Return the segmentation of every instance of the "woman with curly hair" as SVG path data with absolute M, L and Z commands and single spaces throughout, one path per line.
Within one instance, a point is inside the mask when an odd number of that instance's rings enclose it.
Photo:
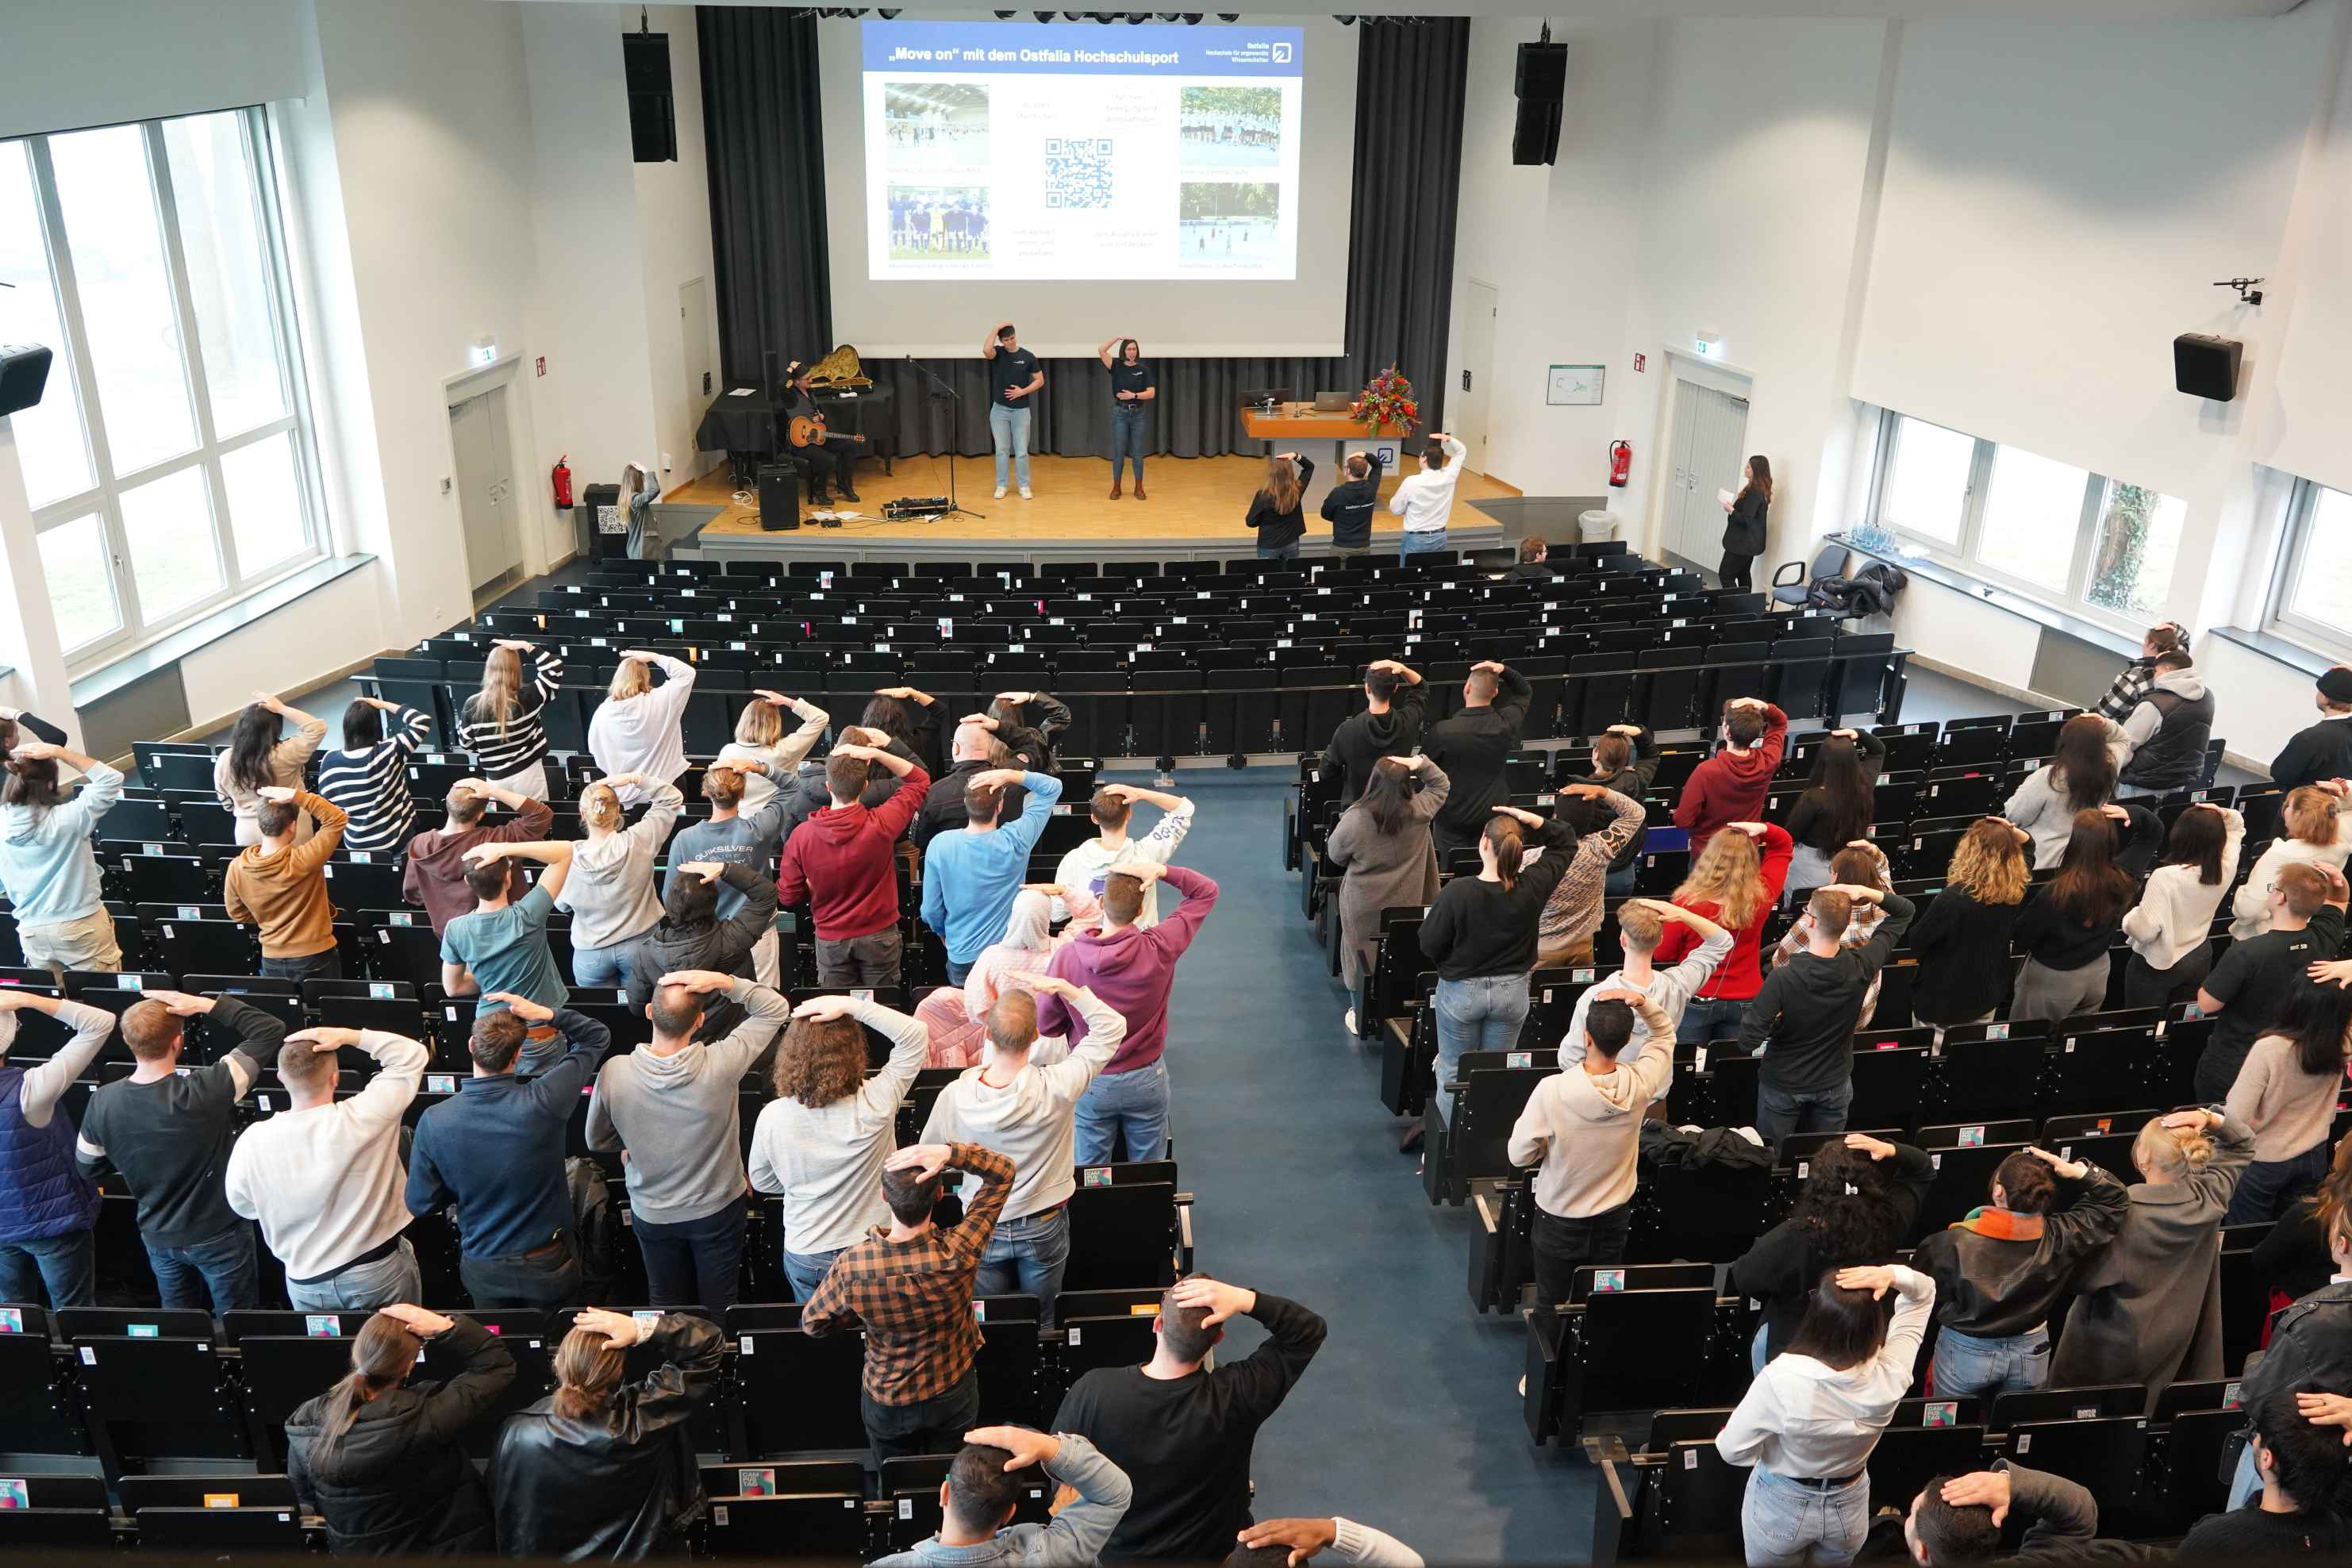
M 2007 989 L 2009 944 L 2031 878 L 2026 851 L 2032 837 L 2000 816 L 1987 816 L 1970 826 L 1953 852 L 1944 884 L 1908 932 L 1908 945 L 1920 960 L 1911 1005 L 1914 1018 L 1940 1031 L 1962 1024 L 1991 1021 L 2002 1003 Z
M 798 1298 L 806 1302 L 838 1255 L 889 1217 L 882 1194 L 882 1164 L 893 1150 L 896 1116 L 929 1054 L 929 1029 L 920 1021 L 868 1000 L 830 995 L 801 1003 L 773 1057 L 770 1076 L 776 1097 L 760 1112 L 751 1143 L 748 1175 L 755 1191 L 782 1195 L 782 1265 Z M 866 1078 L 868 1027 L 887 1036 L 892 1045 L 887 1062 L 870 1080 Z
M 1816 1282 L 1825 1269 L 1891 1260 L 1908 1235 L 1937 1173 L 1929 1156 L 1921 1150 L 1851 1132 L 1813 1151 L 1803 1186 L 1788 1217 L 1760 1237 L 1730 1268 L 1730 1282 L 1736 1292 L 1760 1300 L 1764 1310 L 1752 1349 L 1751 1363 L 1758 1372 L 1795 1338 Z

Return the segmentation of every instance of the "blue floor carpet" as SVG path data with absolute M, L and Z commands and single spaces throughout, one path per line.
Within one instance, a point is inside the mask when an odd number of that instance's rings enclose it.
M 1517 1317 L 1478 1316 L 1464 1286 L 1474 1210 L 1431 1207 L 1378 1095 L 1379 1053 L 1352 1042 L 1339 1026 L 1345 998 L 1299 910 L 1296 879 L 1280 871 L 1278 838 L 1286 770 L 1262 768 L 1238 773 L 1184 771 L 1177 786 L 1198 801 L 1199 819 L 1178 858 L 1220 882 L 1221 901 L 1181 964 L 1171 1003 L 1168 1059 L 1173 1088 L 1175 1152 L 1182 1182 L 1193 1194 L 1198 1267 L 1222 1279 L 1293 1297 L 1320 1312 L 1332 1326 L 1328 1342 L 1256 1446 L 1257 1517 L 1338 1513 L 1390 1530 L 1434 1562 L 1580 1562 L 1592 1484 L 1580 1459 L 1528 1444 L 1515 1394 L 1525 1342 Z M 1244 1322 L 1219 1354 L 1245 1355 L 1263 1336 Z

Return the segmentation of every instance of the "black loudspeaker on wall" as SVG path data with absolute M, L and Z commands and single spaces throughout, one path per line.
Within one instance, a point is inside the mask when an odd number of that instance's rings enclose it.
M 2181 334 L 2174 340 L 2174 359 L 2177 390 L 2200 398 L 2226 402 L 2235 400 L 2238 390 L 2243 346 L 2242 342 L 2206 334 Z
M 1567 45 L 1549 43 L 1547 26 L 1542 41 L 1519 45 L 1515 82 L 1517 114 L 1512 144 L 1512 161 L 1515 165 L 1551 164 L 1555 158 L 1561 129 L 1567 63 Z
M 677 161 L 677 133 L 668 35 L 624 32 L 624 52 L 634 161 L 641 163 Z
M 779 463 L 762 465 L 758 471 L 758 489 L 761 529 L 766 531 L 797 531 L 800 527 L 800 473 L 795 466 Z
M 52 360 L 52 351 L 47 347 L 26 344 L 0 344 L 0 417 L 35 405 L 40 401 Z

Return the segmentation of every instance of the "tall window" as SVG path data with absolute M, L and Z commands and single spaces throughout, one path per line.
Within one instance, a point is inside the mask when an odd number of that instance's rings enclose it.
M 247 593 L 320 552 L 322 534 L 315 462 L 262 111 L 246 110 L 0 142 L 0 341 L 46 343 L 56 354 L 43 402 L 13 416 L 47 584 L 68 667 L 79 671 Z
M 2336 658 L 2352 658 L 2352 495 L 2305 479 L 2295 482 L 2273 587 L 2268 630 Z
M 2160 609 L 2177 563 L 2185 512 L 2182 500 L 1887 410 L 1883 416 L 1871 521 L 1944 560 L 2025 593 L 2137 629 Z

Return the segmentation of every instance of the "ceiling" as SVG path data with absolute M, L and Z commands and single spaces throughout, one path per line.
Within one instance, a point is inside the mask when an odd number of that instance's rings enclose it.
M 1571 5 L 1546 8 L 1541 14 L 1573 24 L 1610 24 L 1698 17 L 1754 18 L 1806 17 L 1927 20 L 1992 18 L 2109 22 L 2271 16 L 2294 10 L 2303 0 L 1577 0 Z M 1414 7 L 1375 3 L 1357 7 L 1358 13 L 1394 16 L 1448 15 L 1524 18 L 1539 13 L 1528 0 L 1454 0 L 1442 7 Z M 1333 0 L 1251 0 L 1247 15 L 1331 16 Z M 934 4 L 908 9 L 921 16 L 988 16 L 997 7 L 985 4 Z M 731 0 L 735 3 L 817 8 L 800 0 Z

